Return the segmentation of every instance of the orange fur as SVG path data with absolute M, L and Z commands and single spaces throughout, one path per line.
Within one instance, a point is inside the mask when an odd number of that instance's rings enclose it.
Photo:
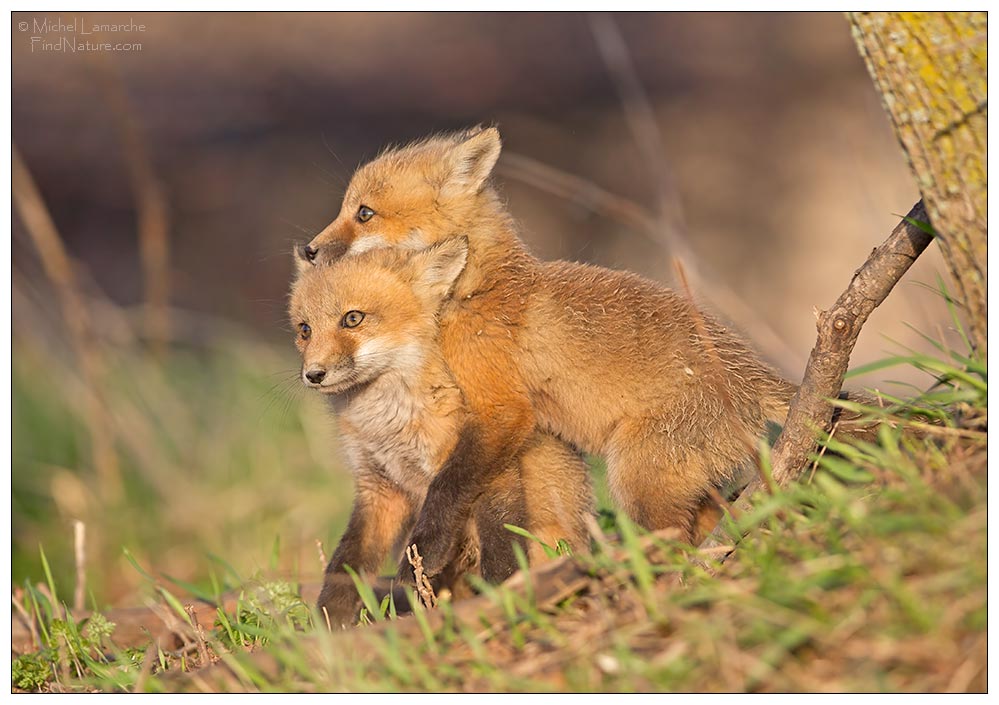
M 318 262 L 377 247 L 422 248 L 461 234 L 469 240 L 468 263 L 440 317 L 441 350 L 474 415 L 494 421 L 485 439 L 483 480 L 492 476 L 494 456 L 521 452 L 526 440 L 537 426 L 607 459 L 609 484 L 618 503 L 634 518 L 651 529 L 675 526 L 691 541 L 697 509 L 712 486 L 723 486 L 752 457 L 768 420 L 781 421 L 794 388 L 765 364 L 739 337 L 681 295 L 633 274 L 567 262 L 540 262 L 529 254 L 518 237 L 511 218 L 487 178 L 500 152 L 500 134 L 493 128 L 472 133 L 437 136 L 384 154 L 358 170 L 348 187 L 338 218 L 309 244 Z M 376 213 L 363 224 L 357 216 L 362 205 Z
M 377 569 L 396 541 L 408 530 L 412 517 L 441 478 L 441 468 L 472 429 L 487 429 L 492 419 L 477 419 L 447 366 L 439 343 L 438 312 L 466 262 L 467 242 L 455 239 L 413 254 L 384 248 L 302 270 L 293 286 L 290 307 L 291 323 L 301 331 L 296 341 L 303 358 L 303 382 L 330 396 L 338 407 L 339 429 L 357 480 L 354 516 L 329 566 L 320 604 L 342 624 L 356 613 L 355 591 L 343 577 L 344 564 L 369 573 Z M 481 563 L 481 576 L 491 580 L 503 579 L 517 566 L 510 548 L 513 537 L 502 524 L 518 524 L 554 543 L 563 538 L 579 551 L 589 548 L 584 516 L 591 508 L 587 471 L 579 455 L 554 438 L 529 429 L 523 453 L 507 457 L 504 470 L 485 484 L 472 515 L 449 526 L 454 555 L 440 556 L 424 553 L 425 560 L 453 591 L 463 573 Z M 361 319 L 357 325 L 346 325 L 348 312 Z M 542 559 L 543 553 L 530 551 L 531 559 Z M 310 379 L 308 375 L 319 371 L 323 377 Z

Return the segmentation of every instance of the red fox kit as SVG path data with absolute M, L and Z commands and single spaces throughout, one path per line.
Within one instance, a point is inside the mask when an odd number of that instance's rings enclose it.
M 446 365 L 438 343 L 438 312 L 467 261 L 467 242 L 457 237 L 418 253 L 381 249 L 316 267 L 305 264 L 292 288 L 290 314 L 302 360 L 302 378 L 306 384 L 334 398 L 343 445 L 356 476 L 355 502 L 349 525 L 329 564 L 319 604 L 337 626 L 345 624 L 358 613 L 359 597 L 343 566 L 369 574 L 376 571 L 411 526 L 433 480 L 449 455 L 461 455 L 476 433 L 463 396 Z M 438 531 L 454 531 L 455 546 L 464 547 L 442 572 L 451 580 L 478 564 L 483 578 L 495 583 L 509 576 L 517 566 L 512 547 L 514 536 L 503 527 L 504 522 L 524 527 L 550 545 L 563 538 L 577 549 L 588 548 L 585 514 L 591 509 L 587 469 L 578 454 L 548 435 L 533 433 L 519 459 L 482 486 L 468 522 L 446 522 Z M 527 546 L 532 561 L 542 555 L 539 545 Z
M 440 316 L 440 349 L 474 417 L 492 420 L 460 457 L 451 455 L 432 484 L 410 539 L 422 547 L 429 573 L 442 569 L 454 550 L 453 531 L 442 530 L 442 517 L 456 523 L 469 516 L 475 493 L 469 488 L 498 476 L 538 426 L 583 449 L 606 457 L 610 489 L 619 506 L 646 528 L 677 527 L 682 539 L 691 540 L 697 508 L 713 487 L 726 483 L 735 469 L 752 460 L 768 421 L 782 422 L 795 387 L 778 376 L 741 339 L 682 296 L 634 274 L 567 262 L 541 262 L 527 252 L 488 177 L 502 149 L 498 130 L 492 128 L 463 134 L 435 137 L 384 153 L 354 173 L 337 218 L 303 249 L 303 255 L 316 264 L 349 257 L 374 248 L 420 249 L 460 234 L 469 240 L 468 262 Z

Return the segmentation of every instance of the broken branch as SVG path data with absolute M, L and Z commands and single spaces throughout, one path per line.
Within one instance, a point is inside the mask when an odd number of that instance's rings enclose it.
M 862 267 L 856 271 L 848 287 L 829 310 L 819 313 L 817 323 L 818 337 L 810 356 L 801 385 L 791 401 L 787 419 L 772 452 L 772 479 L 778 486 L 785 487 L 800 477 L 816 444 L 816 429 L 828 431 L 832 425 L 834 408 L 829 401 L 840 393 L 852 351 L 863 326 L 872 312 L 885 298 L 933 238 L 910 221 L 928 221 L 925 209 L 921 199 L 896 227 L 886 241 L 874 250 Z M 720 524 L 700 546 L 702 551 L 730 544 L 731 538 Z M 733 507 L 737 513 L 751 509 L 750 498 L 764 485 L 756 478 L 747 487 Z

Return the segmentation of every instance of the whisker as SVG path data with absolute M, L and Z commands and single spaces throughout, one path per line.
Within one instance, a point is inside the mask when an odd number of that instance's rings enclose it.
M 281 217 L 280 220 L 284 224 L 292 227 L 304 234 L 308 235 L 310 239 L 319 231 L 313 228 L 308 228 L 285 218 Z
M 257 419 L 258 424 L 262 423 L 264 418 L 275 406 L 279 401 L 281 405 L 278 409 L 278 415 L 281 417 L 285 416 L 291 408 L 291 404 L 296 400 L 304 387 L 297 384 L 298 378 L 297 374 L 292 378 L 282 380 L 275 384 L 261 397 L 266 396 L 269 398 L 267 404 L 260 413 Z
M 337 154 L 332 148 L 328 142 L 325 134 L 322 134 L 322 139 L 323 143 L 327 150 L 330 154 L 340 165 L 340 166 L 346 168 L 343 162 Z M 342 175 L 338 176 L 343 182 L 346 186 L 346 181 Z
M 297 375 L 299 370 L 296 368 L 290 368 L 288 369 L 282 370 L 264 375 L 268 378 L 272 378 L 280 375 Z
M 339 190 L 345 190 L 347 185 L 346 179 L 341 175 L 327 169 L 317 162 L 312 162 L 313 167 L 322 172 L 320 175 L 320 179 L 329 186 L 333 186 Z M 323 177 L 326 176 L 332 177 L 332 180 Z
M 256 400 L 260 401 L 272 394 L 281 386 L 298 380 L 298 373 L 297 371 L 293 373 L 286 372 L 286 377 L 278 381 L 265 391 L 258 396 Z M 269 377 L 273 377 L 275 375 L 269 375 Z

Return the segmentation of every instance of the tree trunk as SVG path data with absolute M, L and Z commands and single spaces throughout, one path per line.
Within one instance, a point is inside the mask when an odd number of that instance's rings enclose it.
M 957 288 L 957 295 L 966 307 L 972 343 L 984 359 L 987 351 L 987 265 L 986 258 L 987 236 L 987 13 L 947 13 L 853 13 L 849 15 L 855 40 L 878 89 L 916 179 L 943 254 Z

